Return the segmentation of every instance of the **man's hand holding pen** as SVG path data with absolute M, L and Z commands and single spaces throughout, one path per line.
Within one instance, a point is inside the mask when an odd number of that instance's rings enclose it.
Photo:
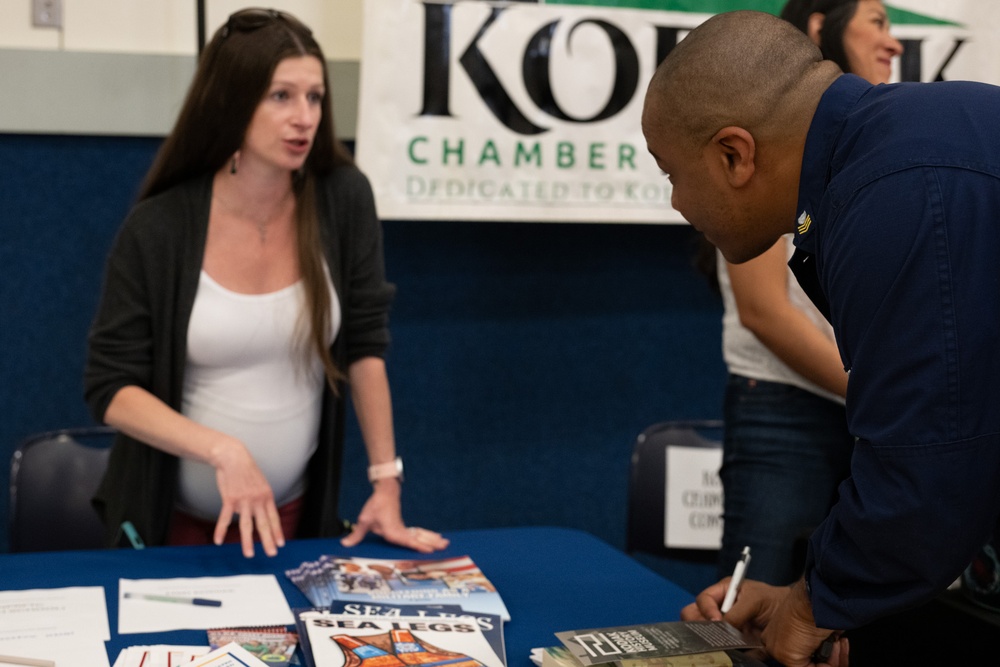
M 695 602 L 681 610 L 681 620 L 725 620 L 745 633 L 762 640 L 766 653 L 788 667 L 808 667 L 816 665 L 848 666 L 848 648 L 847 639 L 838 637 L 831 630 L 816 628 L 804 582 L 800 580 L 791 586 L 779 587 L 752 580 L 743 580 L 749 556 L 746 549 L 743 557 L 737 565 L 733 575 L 709 587 L 697 596 Z M 817 656 L 817 651 L 825 643 L 830 655 Z

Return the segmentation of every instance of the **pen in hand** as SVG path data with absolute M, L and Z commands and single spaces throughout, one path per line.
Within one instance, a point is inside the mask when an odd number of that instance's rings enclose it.
M 736 596 L 744 578 L 748 564 L 750 560 L 750 546 L 743 547 L 740 559 L 736 563 L 733 574 L 720 609 L 721 613 L 725 614 L 729 612 L 735 602 Z

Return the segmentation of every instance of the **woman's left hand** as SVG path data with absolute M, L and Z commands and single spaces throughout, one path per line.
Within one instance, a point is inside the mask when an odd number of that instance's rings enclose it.
M 351 547 L 360 543 L 368 532 L 381 536 L 388 542 L 409 548 L 422 553 L 429 553 L 446 548 L 450 542 L 437 532 L 417 527 L 406 527 L 402 519 L 400 497 L 401 488 L 399 480 L 394 478 L 386 478 L 377 481 L 373 492 L 363 507 L 352 531 L 340 541 L 344 547 Z

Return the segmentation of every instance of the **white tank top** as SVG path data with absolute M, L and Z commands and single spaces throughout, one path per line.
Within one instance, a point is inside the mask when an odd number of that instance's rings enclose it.
M 749 378 L 792 385 L 844 405 L 844 398 L 826 390 L 803 377 L 789 367 L 772 352 L 748 329 L 741 324 L 724 257 L 717 252 L 718 277 L 724 304 L 723 327 L 723 353 L 729 372 Z M 804 292 L 789 268 L 786 273 L 790 303 L 807 316 L 810 321 L 830 340 L 834 340 L 833 328 Z M 786 242 L 789 259 L 794 251 L 792 234 L 786 234 L 779 242 Z
M 275 292 L 264 294 L 244 294 L 225 289 L 202 270 L 187 333 L 187 348 L 182 413 L 196 422 L 242 440 L 268 480 L 279 506 L 301 496 L 305 489 L 305 471 L 308 460 L 317 448 L 324 376 L 319 356 L 312 354 L 307 365 L 301 352 L 308 319 L 303 311 L 304 291 L 301 281 Z M 185 512 L 206 519 L 215 519 L 222 507 L 214 467 L 193 460 L 180 459 L 178 506 Z M 327 272 L 327 282 L 331 295 L 331 344 L 341 324 L 340 304 Z

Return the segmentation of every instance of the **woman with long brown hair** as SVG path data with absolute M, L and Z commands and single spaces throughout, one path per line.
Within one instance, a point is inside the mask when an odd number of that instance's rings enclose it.
M 370 530 L 393 542 L 428 553 L 448 543 L 436 532 L 404 526 L 400 506 L 402 467 L 395 450 L 389 388 L 383 356 L 389 343 L 388 310 L 395 288 L 385 280 L 380 230 L 370 186 L 334 133 L 326 61 L 309 28 L 287 13 L 266 9 L 247 9 L 232 14 L 207 45 L 173 131 L 164 142 L 109 255 L 102 297 L 90 334 L 84 393 L 95 417 L 119 430 L 106 475 L 94 500 L 108 527 L 109 544 L 130 523 L 150 545 L 241 541 L 244 554 L 251 557 L 255 536 L 271 556 L 286 538 L 341 535 L 346 529 L 337 512 L 347 387 L 368 453 L 373 491 L 345 545 L 354 545 Z

